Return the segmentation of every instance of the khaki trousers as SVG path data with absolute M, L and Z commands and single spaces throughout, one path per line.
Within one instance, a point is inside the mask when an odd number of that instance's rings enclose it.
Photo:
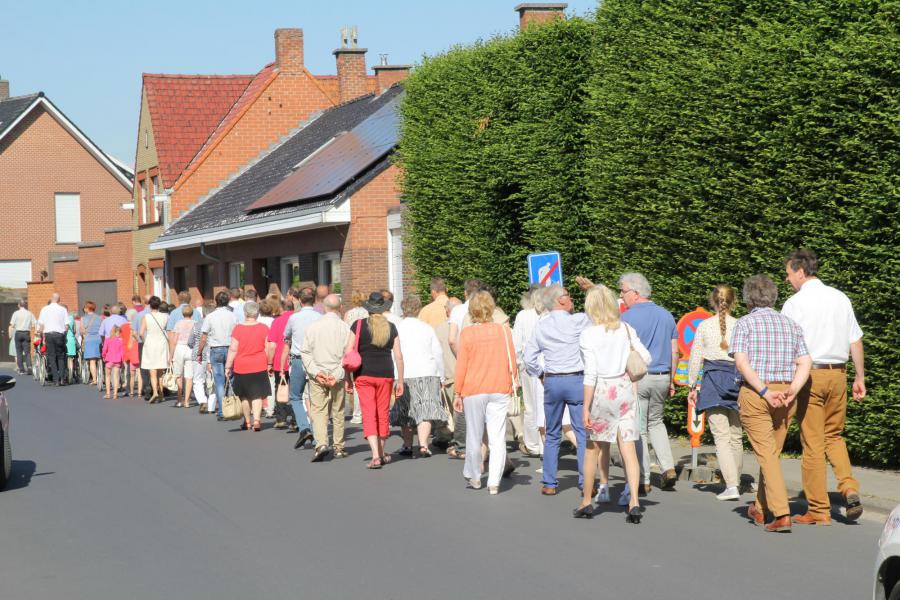
M 788 407 L 773 407 L 748 386 L 741 386 L 738 398 L 741 421 L 750 441 L 760 467 L 756 506 L 762 511 L 770 511 L 776 518 L 790 514 L 788 498 L 780 463 L 780 457 L 790 421 L 796 409 L 796 401 Z M 769 390 L 778 392 L 787 390 L 789 386 L 785 384 L 768 384 Z
M 802 462 L 802 479 L 809 513 L 819 516 L 830 516 L 830 503 L 827 490 L 826 457 L 831 464 L 838 484 L 838 491 L 843 495 L 852 490 L 859 492 L 859 482 L 853 478 L 848 452 L 842 434 L 844 428 L 847 406 L 847 389 L 846 372 L 834 369 L 813 369 L 810 374 L 810 378 L 798 397 L 797 417 L 799 421 L 803 451 Z
M 707 422 L 714 439 L 719 466 L 727 488 L 739 487 L 743 463 L 743 453 L 742 430 L 739 411 L 717 406 L 706 410 Z
M 310 403 L 310 414 L 316 447 L 328 446 L 328 421 L 330 416 L 332 427 L 333 449 L 338 450 L 344 450 L 344 405 L 345 399 L 343 381 L 339 380 L 332 386 L 325 386 L 312 379 L 309 381 Z

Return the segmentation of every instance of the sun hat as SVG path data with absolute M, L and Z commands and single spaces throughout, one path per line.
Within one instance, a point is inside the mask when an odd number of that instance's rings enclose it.
M 367 300 L 363 303 L 363 307 L 371 314 L 380 314 L 390 309 L 392 305 L 392 300 L 386 300 L 380 292 L 372 292 Z

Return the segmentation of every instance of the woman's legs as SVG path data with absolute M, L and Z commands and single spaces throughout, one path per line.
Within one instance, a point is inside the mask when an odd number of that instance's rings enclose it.
M 401 426 L 401 438 L 404 446 L 408 448 L 412 448 L 414 439 L 414 429 L 410 427 L 406 426 Z
M 383 442 L 378 434 L 377 419 L 376 386 L 374 380 L 371 378 L 363 376 L 356 379 L 355 384 L 355 390 L 357 391 L 363 427 L 363 434 L 369 444 L 373 459 L 380 458 L 383 452 Z
M 593 496 L 594 479 L 597 469 L 598 461 L 604 451 L 608 452 L 609 443 L 605 442 L 599 442 L 587 439 L 584 457 L 583 470 L 584 483 L 583 484 L 583 496 L 580 507 L 591 505 Z
M 638 461 L 637 454 L 634 441 L 624 441 L 621 436 L 621 430 L 617 435 L 617 441 L 620 453 L 622 456 L 626 473 L 626 480 L 631 491 L 629 505 L 629 509 L 639 505 L 638 483 L 640 476 L 640 465 Z
M 183 406 L 186 407 L 190 406 L 190 399 L 192 391 L 193 385 L 193 381 L 192 377 L 185 376 L 183 379 L 184 395 Z
M 730 421 L 727 408 L 714 407 L 707 410 L 707 421 L 715 443 L 717 457 L 724 481 L 727 488 L 737 487 L 739 483 L 739 475 L 734 460 L 731 443 Z
M 481 394 L 466 397 L 463 400 L 466 425 L 466 445 L 468 449 L 465 460 L 463 473 L 465 478 L 480 480 L 482 473 L 482 454 L 474 449 L 481 448 L 486 422 L 486 408 L 489 394 Z
M 427 420 L 417 424 L 417 432 L 419 443 L 420 448 L 428 448 L 429 444 L 429 437 L 431 433 L 432 427 L 432 422 Z
M 599 447 L 598 468 L 598 477 L 600 486 L 608 486 L 609 476 L 610 448 L 610 443 L 601 443 Z M 585 489 L 587 489 L 587 484 L 585 484 Z
M 262 398 L 258 399 L 254 399 L 252 402 L 252 409 L 253 419 L 254 423 L 259 423 L 261 419 L 262 411 Z
M 150 380 L 153 398 L 158 399 L 160 395 L 159 392 L 159 371 L 156 369 L 149 369 Z M 108 370 L 107 372 L 107 378 L 108 376 Z
M 113 398 L 117 398 L 119 393 L 119 366 L 113 366 L 111 370 L 112 370 L 113 389 L 112 396 Z
M 509 394 L 489 394 L 485 409 L 485 421 L 488 437 L 488 444 L 490 449 L 489 460 L 488 479 L 487 483 L 489 488 L 499 486 L 506 462 L 506 440 L 507 414 L 509 399 Z
M 250 401 L 245 399 L 241 399 L 241 405 L 245 423 L 248 428 L 251 424 L 251 408 Z
M 97 377 L 97 359 L 92 359 L 88 361 L 91 379 L 90 382 L 92 384 L 96 383 Z

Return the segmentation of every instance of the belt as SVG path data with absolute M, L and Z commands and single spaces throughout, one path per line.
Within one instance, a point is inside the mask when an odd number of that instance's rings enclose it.
M 671 371 L 667 370 L 663 371 L 648 371 L 647 375 L 669 375 Z
M 812 369 L 819 370 L 833 370 L 846 371 L 846 363 L 813 363 Z
M 293 359 L 300 359 L 302 358 L 301 355 L 290 354 L 290 358 Z
M 579 376 L 583 376 L 585 372 L 581 371 L 575 371 L 577 372 L 559 373 L 545 373 L 544 376 L 545 378 L 552 377 L 560 377 Z
M 793 382 L 790 381 L 773 380 L 769 381 L 763 381 L 764 385 L 768 386 L 769 385 L 789 385 Z M 750 389 L 756 392 L 750 385 L 745 382 L 744 381 L 741 385 Z

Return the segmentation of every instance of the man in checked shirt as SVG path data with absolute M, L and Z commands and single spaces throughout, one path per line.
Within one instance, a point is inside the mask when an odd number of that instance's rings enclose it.
M 750 313 L 739 320 L 735 326 L 731 349 L 739 375 L 740 390 L 738 400 L 742 425 L 748 436 L 760 467 L 757 499 L 748 509 L 747 516 L 756 524 L 764 527 L 767 532 L 791 532 L 791 519 L 788 498 L 780 463 L 780 456 L 790 422 L 796 410 L 796 398 L 808 379 L 812 363 L 799 324 L 772 309 L 779 294 L 774 282 L 765 275 L 756 275 L 744 281 L 743 298 Z M 775 516 L 771 522 L 766 523 L 766 512 Z

